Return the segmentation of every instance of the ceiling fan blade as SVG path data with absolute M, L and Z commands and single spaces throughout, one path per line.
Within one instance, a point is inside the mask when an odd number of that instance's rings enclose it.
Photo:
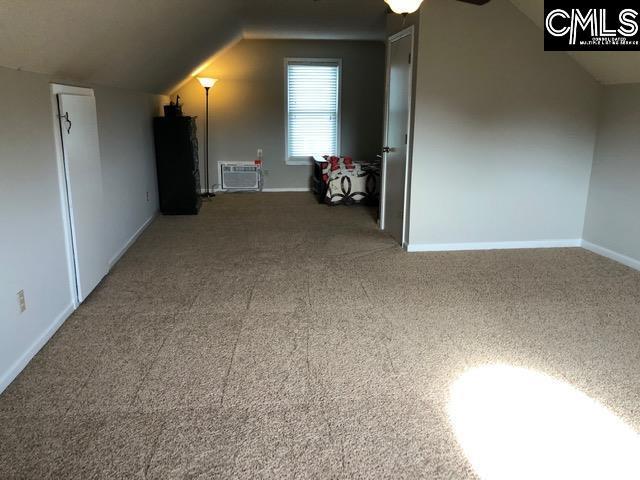
M 468 3 L 476 5 L 483 5 L 487 3 L 489 3 L 490 0 L 458 0 L 458 1 L 466 3 Z

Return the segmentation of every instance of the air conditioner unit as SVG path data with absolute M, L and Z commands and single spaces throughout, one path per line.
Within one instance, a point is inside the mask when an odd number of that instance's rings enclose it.
M 221 189 L 224 191 L 257 191 L 261 190 L 262 184 L 262 170 L 260 165 L 257 165 L 253 162 L 218 162 L 221 181 Z

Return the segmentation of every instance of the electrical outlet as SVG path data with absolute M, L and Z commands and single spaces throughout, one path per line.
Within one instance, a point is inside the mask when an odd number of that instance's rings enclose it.
M 20 307 L 20 313 L 23 313 L 26 309 L 26 302 L 25 297 L 24 290 L 20 290 L 17 294 L 19 309 Z
M 257 151 L 257 158 L 260 160 L 262 160 L 263 156 L 263 150 L 262 148 L 258 148 Z

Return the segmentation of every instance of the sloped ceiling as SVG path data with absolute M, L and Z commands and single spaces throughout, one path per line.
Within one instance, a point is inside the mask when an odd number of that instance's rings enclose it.
M 382 0 L 244 0 L 241 13 L 244 38 L 295 38 L 349 40 L 383 40 L 385 36 L 385 20 L 387 8 Z
M 216 52 L 242 38 L 286 38 L 367 40 L 384 38 L 386 6 L 382 0 L 0 0 L 0 65 L 50 75 L 55 79 L 80 83 L 112 86 L 157 93 L 167 93 Z M 604 53 L 579 52 L 570 54 L 587 70 L 602 83 L 625 83 L 640 82 L 640 52 Z M 542 27 L 544 0 L 510 0 L 537 24 Z
M 382 0 L 92 0 L 0 0 L 0 66 L 52 75 L 56 79 L 70 80 L 81 83 L 111 86 L 156 93 L 166 93 L 212 54 L 243 36 L 250 38 L 270 37 L 297 38 L 383 39 L 385 6 Z
M 640 83 L 640 52 L 568 52 L 574 59 L 595 78 L 600 82 L 606 84 L 636 83 Z M 544 29 L 544 0 L 511 0 L 513 4 L 530 18 L 542 29 Z

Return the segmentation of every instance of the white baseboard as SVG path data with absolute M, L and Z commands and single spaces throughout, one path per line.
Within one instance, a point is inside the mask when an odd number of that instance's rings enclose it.
M 636 270 L 640 270 L 640 260 L 624 255 L 606 248 L 581 239 L 566 239 L 562 240 L 532 241 L 509 242 L 467 243 L 439 244 L 408 244 L 406 247 L 407 252 L 435 252 L 458 251 L 491 250 L 522 249 L 565 248 L 581 247 L 592 252 L 620 263 Z
M 268 193 L 293 192 L 310 192 L 312 188 L 306 187 L 300 188 L 294 187 L 296 188 L 264 188 L 261 192 Z M 212 191 L 215 193 L 226 193 L 225 191 L 217 188 Z M 250 190 L 246 193 L 257 193 L 259 192 Z M 202 194 L 206 193 L 205 189 L 200 191 Z
M 64 309 L 56 318 L 52 324 L 47 329 L 29 348 L 19 359 L 15 361 L 9 369 L 0 375 L 0 393 L 2 393 L 20 373 L 40 350 L 51 338 L 66 320 L 75 310 L 75 306 L 71 304 Z
M 287 192 L 308 192 L 312 190 L 308 187 L 304 187 L 300 188 L 265 188 L 261 191 L 268 193 Z
M 587 250 L 620 263 L 629 267 L 636 270 L 640 270 L 640 260 L 635 259 L 587 241 L 583 239 L 582 243 L 582 247 Z
M 432 252 L 455 251 L 490 250 L 529 249 L 554 248 L 565 248 L 580 247 L 583 242 L 579 239 L 564 239 L 560 240 L 526 241 L 506 242 L 491 242 L 469 243 L 433 244 L 408 244 L 406 248 L 408 252 Z
M 111 270 L 115 264 L 119 261 L 126 252 L 153 221 L 157 216 L 157 212 L 156 212 L 140 226 L 136 232 L 132 236 L 124 245 L 109 261 L 108 270 Z
M 266 188 L 262 189 L 262 193 L 271 193 L 292 192 L 310 192 L 311 188 L 307 187 L 301 188 Z M 225 193 L 225 191 L 217 189 L 213 191 L 216 193 Z M 260 192 L 250 190 L 246 193 L 258 193 Z

